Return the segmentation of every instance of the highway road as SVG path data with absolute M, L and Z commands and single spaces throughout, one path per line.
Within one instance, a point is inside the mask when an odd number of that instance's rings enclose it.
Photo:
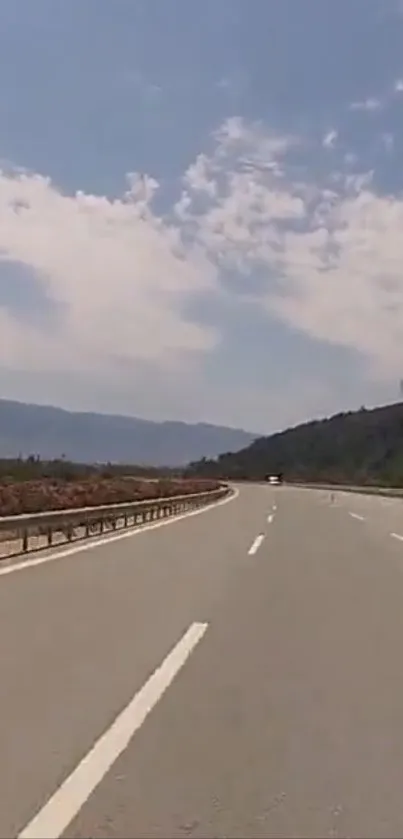
M 94 547 L 83 544 L 0 568 L 0 837 L 93 837 L 324 837 L 403 837 L 403 501 L 337 493 L 333 504 L 328 492 L 283 487 L 243 486 L 234 499 L 175 521 L 157 523 L 131 534 L 117 534 Z

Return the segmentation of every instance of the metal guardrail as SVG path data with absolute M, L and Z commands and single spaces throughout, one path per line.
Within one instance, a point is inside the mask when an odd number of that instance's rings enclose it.
M 353 486 L 338 484 L 304 483 L 298 483 L 296 482 L 288 484 L 291 488 L 293 486 L 305 489 L 313 489 L 334 492 L 345 492 L 368 495 L 376 495 L 388 497 L 396 497 L 403 498 L 403 488 L 396 488 L 368 486 Z
M 0 517 L 0 560 L 32 551 L 36 551 L 69 542 L 92 537 L 121 529 L 140 526 L 146 523 L 173 516 L 207 505 L 229 494 L 232 488 L 223 483 L 219 488 L 201 493 L 98 506 Z

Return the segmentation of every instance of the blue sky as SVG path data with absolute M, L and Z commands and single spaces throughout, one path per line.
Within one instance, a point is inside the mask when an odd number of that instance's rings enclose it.
M 34 0 L 3 0 L 0 21 L 0 392 L 3 397 L 160 419 L 208 420 L 266 432 L 318 415 L 396 400 L 403 371 L 403 3 L 392 0 L 254 0 L 253 4 L 234 0 L 118 0 Z

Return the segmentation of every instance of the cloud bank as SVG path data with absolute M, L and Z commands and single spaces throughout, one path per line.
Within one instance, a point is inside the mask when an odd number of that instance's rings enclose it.
M 43 174 L 5 169 L 0 174 L 0 336 L 1 364 L 9 369 L 56 372 L 60 370 L 86 377 L 99 376 L 105 381 L 125 380 L 129 391 L 135 373 L 144 369 L 158 377 L 180 375 L 186 383 L 196 380 L 204 360 L 218 352 L 224 337 L 218 325 L 197 317 L 197 302 L 201 297 L 239 306 L 239 317 L 246 302 L 258 305 L 270 324 L 274 319 L 315 340 L 355 351 L 364 360 L 369 380 L 389 381 L 402 375 L 403 309 L 403 197 L 378 193 L 373 184 L 372 173 L 334 163 L 330 157 L 339 132 L 335 129 L 313 142 L 312 137 L 281 135 L 255 123 L 235 117 L 224 121 L 184 174 L 175 199 L 163 214 L 157 208 L 165 187 L 148 174 L 128 174 L 125 193 L 116 198 L 81 193 L 65 194 Z M 39 287 L 50 311 L 46 319 L 31 318 L 1 297 L 11 264 L 31 271 L 33 289 Z M 324 163 L 312 174 L 312 159 Z

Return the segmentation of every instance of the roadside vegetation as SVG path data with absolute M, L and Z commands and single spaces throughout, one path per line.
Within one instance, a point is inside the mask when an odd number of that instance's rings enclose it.
M 159 470 L 127 465 L 103 465 L 99 466 L 71 463 L 62 458 L 54 461 L 42 461 L 38 456 L 32 456 L 26 459 L 0 459 L 0 516 L 7 516 L 33 512 L 121 503 L 195 493 L 216 488 L 218 484 L 215 479 L 197 478 L 184 478 L 173 470 Z

